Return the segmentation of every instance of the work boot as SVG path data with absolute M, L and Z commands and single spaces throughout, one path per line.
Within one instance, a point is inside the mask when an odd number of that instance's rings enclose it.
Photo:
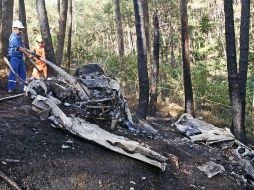
M 14 91 L 9 89 L 8 92 L 9 94 L 13 94 Z

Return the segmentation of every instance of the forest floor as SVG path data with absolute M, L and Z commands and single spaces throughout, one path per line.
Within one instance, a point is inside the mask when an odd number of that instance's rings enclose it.
M 115 133 L 147 145 L 152 149 L 160 153 L 169 158 L 168 164 L 164 172 L 159 169 L 142 162 L 133 159 L 116 153 L 106 149 L 89 141 L 81 139 L 67 132 L 60 129 L 53 128 L 48 121 L 40 120 L 31 107 L 31 100 L 24 96 L 12 100 L 0 102 L 0 170 L 19 185 L 21 189 L 34 190 L 58 190 L 62 189 L 67 190 L 97 190 L 101 189 L 106 190 L 142 190 L 157 190 L 198 189 L 223 190 L 228 189 L 232 190 L 249 189 L 240 182 L 229 173 L 233 172 L 228 163 L 225 151 L 216 148 L 201 144 L 194 144 L 183 140 L 184 136 L 177 132 L 174 126 L 172 118 L 166 117 L 162 115 L 158 117 L 149 119 L 159 131 L 163 138 L 150 138 L 145 135 L 134 134 L 125 129 L 119 129 Z M 226 171 L 211 178 L 209 178 L 196 167 L 211 160 L 224 166 Z M 8 183 L 0 178 L 0 190 L 8 190 L 12 189 Z M 6 91 L 0 87 L 0 97 L 8 96 Z

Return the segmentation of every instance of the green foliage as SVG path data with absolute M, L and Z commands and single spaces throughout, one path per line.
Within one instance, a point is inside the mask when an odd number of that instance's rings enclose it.
M 194 69 L 193 69 L 192 73 L 193 87 L 193 91 L 194 91 L 196 96 L 199 97 L 204 97 L 208 94 L 207 93 L 209 87 L 209 83 L 207 79 L 208 73 L 209 75 L 208 69 L 206 64 L 202 62 L 197 62 Z
M 249 54 L 249 69 L 252 73 L 254 70 L 254 63 L 253 65 L 254 61 L 254 52 L 252 51 L 250 51 Z
M 126 56 L 125 60 L 124 61 L 125 65 L 122 69 L 119 63 L 119 59 L 117 55 L 113 55 L 113 54 L 109 56 L 108 57 L 105 62 L 105 66 L 104 69 L 106 73 L 117 78 L 122 84 L 125 88 L 125 90 L 129 93 L 134 92 L 132 93 L 136 92 L 137 88 L 137 59 L 136 55 L 132 55 Z
M 209 31 L 211 31 L 213 26 L 210 20 L 208 15 L 204 15 L 201 19 L 199 25 L 200 23 L 200 31 L 204 34 L 208 34 Z
M 208 46 L 205 46 L 196 50 L 195 53 L 195 59 L 198 60 L 204 60 L 205 58 L 206 57 L 214 51 L 213 47 L 210 45 L 206 45 Z

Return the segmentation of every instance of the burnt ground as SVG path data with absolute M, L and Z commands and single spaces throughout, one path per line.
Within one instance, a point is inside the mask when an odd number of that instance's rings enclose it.
M 154 167 L 144 163 L 108 150 L 92 142 L 78 138 L 65 131 L 58 129 L 52 127 L 48 121 L 42 121 L 31 108 L 31 100 L 27 97 L 22 97 L 8 101 L 0 102 L 0 170 L 18 184 L 22 189 L 33 190 L 86 190 L 118 190 L 122 189 L 127 190 L 133 189 L 138 190 L 156 190 L 199 189 L 234 190 L 247 189 L 239 180 L 230 174 L 234 169 L 227 161 L 226 153 L 216 148 L 183 141 L 183 136 L 176 131 L 170 118 L 160 117 L 150 119 L 156 124 L 155 128 L 159 130 L 163 137 L 150 138 L 145 135 L 135 134 L 131 133 L 124 129 L 117 131 L 117 134 L 126 136 L 132 140 L 136 140 L 149 146 L 160 153 L 169 158 L 168 165 L 164 172 Z M 206 175 L 197 169 L 197 166 L 211 160 L 223 165 L 227 171 L 209 179 Z M 11 190 L 10 185 L 0 178 L 0 190 Z M 2 89 L 0 89 L 0 97 L 9 95 Z

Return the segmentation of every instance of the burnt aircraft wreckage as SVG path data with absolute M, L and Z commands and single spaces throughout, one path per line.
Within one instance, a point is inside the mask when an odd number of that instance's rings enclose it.
M 75 77 L 69 74 L 59 67 L 44 59 L 48 66 L 52 67 L 58 75 L 58 77 L 46 80 L 39 80 L 33 79 L 25 83 L 26 87 L 26 93 L 32 100 L 32 107 L 38 114 L 42 118 L 50 120 L 53 126 L 67 131 L 82 138 L 96 143 L 111 150 L 157 167 L 164 171 L 168 162 L 172 162 L 172 158 L 166 153 L 166 157 L 137 142 L 118 135 L 118 128 L 124 127 L 136 133 L 141 131 L 151 136 L 158 137 L 158 139 L 169 144 L 175 144 L 179 143 L 177 139 L 171 140 L 161 136 L 158 131 L 145 121 L 138 117 L 135 113 L 131 113 L 127 103 L 121 91 L 119 82 L 105 74 L 99 65 L 95 64 L 91 64 L 85 65 L 76 71 Z M 250 148 L 237 141 L 234 136 L 228 129 L 218 128 L 210 124 L 184 113 L 174 124 L 177 130 L 187 137 L 188 142 L 196 143 L 197 142 L 203 142 L 208 146 L 215 146 L 222 150 L 227 150 L 230 152 L 231 157 L 227 159 L 233 170 L 211 161 L 198 166 L 198 169 L 206 174 L 209 178 L 224 172 L 229 173 L 246 184 L 254 185 L 254 177 L 253 160 L 254 151 Z M 180 151 L 184 151 L 176 145 Z M 227 151 L 224 154 L 227 158 Z M 236 168 L 234 163 L 238 163 Z M 181 142 L 187 141 L 182 139 Z M 4 61 L 8 63 L 8 59 Z
M 52 68 L 56 71 L 58 77 L 46 80 L 39 80 L 33 79 L 27 82 L 26 94 L 33 99 L 32 105 L 34 110 L 37 111 L 40 117 L 51 121 L 53 126 L 66 130 L 73 134 L 96 143 L 111 150 L 136 159 L 157 167 L 164 171 L 166 167 L 167 158 L 145 146 L 140 145 L 139 142 L 133 141 L 121 136 L 115 135 L 112 131 L 117 129 L 118 126 L 129 128 L 131 130 L 137 130 L 142 131 L 150 135 L 154 135 L 158 132 L 146 122 L 135 116 L 135 122 L 125 99 L 121 91 L 119 82 L 112 78 L 105 75 L 99 64 L 89 64 L 84 66 L 77 70 L 75 77 L 71 75 L 59 67 L 47 60 L 43 60 Z M 6 58 L 4 62 L 9 62 Z M 103 129 L 99 126 L 103 124 Z

